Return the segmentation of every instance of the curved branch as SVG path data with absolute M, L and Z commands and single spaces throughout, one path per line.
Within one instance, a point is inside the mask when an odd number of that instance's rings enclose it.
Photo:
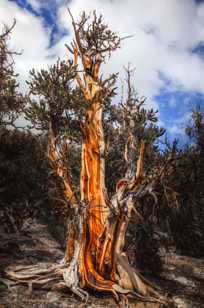
M 48 137 L 48 156 L 50 160 L 57 175 L 63 180 L 64 188 L 64 192 L 66 199 L 73 205 L 71 206 L 75 206 L 78 202 L 76 195 L 72 187 L 71 178 L 70 173 L 69 175 L 68 165 L 65 166 L 65 165 L 62 160 L 62 156 L 61 158 L 59 154 L 64 155 L 67 150 L 67 144 L 62 144 L 61 151 L 63 153 L 59 153 L 58 149 L 57 148 L 56 139 L 57 139 L 54 134 L 52 127 L 52 126 L 51 122 L 49 126 Z

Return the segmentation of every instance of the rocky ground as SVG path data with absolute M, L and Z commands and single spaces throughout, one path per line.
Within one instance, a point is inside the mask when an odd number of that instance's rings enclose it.
M 70 307 L 85 307 L 76 296 L 70 293 L 62 293 L 51 291 L 46 289 L 30 290 L 27 285 L 23 286 L 16 285 L 6 278 L 4 274 L 5 268 L 12 264 L 21 265 L 35 264 L 40 262 L 50 264 L 57 262 L 63 258 L 63 248 L 53 235 L 52 230 L 52 224 L 48 224 L 39 219 L 32 220 L 28 219 L 21 228 L 21 232 L 8 235 L 4 233 L 0 232 L 0 308 L 15 307 L 37 307 L 35 308 L 46 307 L 52 308 L 57 307 L 63 308 Z M 184 256 L 180 256 L 172 252 L 162 251 L 163 270 L 159 278 L 153 279 L 164 291 L 172 296 L 176 307 L 181 308 L 199 308 L 204 307 L 204 260 L 192 258 Z M 86 307 L 92 307 L 96 308 L 103 307 L 117 307 L 113 299 L 108 297 L 102 297 L 91 295 Z M 137 303 L 131 303 L 129 307 L 146 308 L 159 308 L 159 304 Z

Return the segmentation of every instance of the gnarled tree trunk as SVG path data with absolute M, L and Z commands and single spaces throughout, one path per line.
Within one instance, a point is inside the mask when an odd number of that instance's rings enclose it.
M 142 175 L 144 151 L 144 144 L 142 144 L 139 158 L 137 162 L 137 171 L 130 179 L 130 172 L 126 172 L 129 176 L 120 181 L 115 195 L 112 200 L 108 199 L 105 186 L 104 145 L 104 141 L 102 119 L 102 103 L 94 101 L 87 110 L 85 120 L 82 129 L 83 133 L 82 156 L 82 162 L 80 183 L 81 193 L 81 199 L 76 217 L 78 217 L 77 223 L 70 226 L 70 236 L 72 236 L 73 230 L 75 235 L 74 244 L 74 249 L 70 250 L 70 238 L 68 240 L 66 258 L 68 268 L 66 278 L 66 285 L 73 288 L 73 284 L 78 286 L 77 292 L 81 292 L 82 298 L 84 294 L 81 288 L 87 286 L 98 291 L 108 291 L 113 293 L 118 300 L 120 295 L 129 294 L 141 300 L 150 301 L 163 301 L 154 287 L 147 281 L 134 269 L 130 266 L 127 256 L 124 251 L 125 237 L 128 224 L 134 208 L 134 202 L 131 194 L 127 194 L 131 188 L 133 192 L 138 190 L 140 186 L 140 176 Z M 71 276 L 71 271 L 76 273 Z
M 83 29 L 84 25 L 88 19 L 83 14 L 81 23 L 73 23 L 75 34 L 75 39 L 72 44 L 72 49 L 68 47 L 74 56 L 74 63 L 77 67 L 79 57 L 80 57 L 83 69 L 83 81 L 77 72 L 76 80 L 86 103 L 84 119 L 81 123 L 82 141 L 80 192 L 81 196 L 79 200 L 73 190 L 67 161 L 63 159 L 68 148 L 68 142 L 67 137 L 63 140 L 56 137 L 51 124 L 49 132 L 48 155 L 56 172 L 63 181 L 65 197 L 69 203 L 74 214 L 73 218 L 68 227 L 68 237 L 64 263 L 60 269 L 53 269 L 53 273 L 63 276 L 65 285 L 82 298 L 87 298 L 86 287 L 99 291 L 112 292 L 117 300 L 122 296 L 129 295 L 143 301 L 152 301 L 165 302 L 154 287 L 140 275 L 140 273 L 131 267 L 124 249 L 126 231 L 132 214 L 137 212 L 135 205 L 139 196 L 151 191 L 152 187 L 142 183 L 144 152 L 144 142 L 141 142 L 139 157 L 136 163 L 133 162 L 132 157 L 126 150 L 125 157 L 128 167 L 125 177 L 117 183 L 115 194 L 110 201 L 107 194 L 105 184 L 104 139 L 102 117 L 104 101 L 111 91 L 112 83 L 110 78 L 104 81 L 99 78 L 99 72 L 100 66 L 103 61 L 105 52 L 110 52 L 118 47 L 119 43 L 116 36 L 109 31 L 105 32 L 106 27 L 101 27 L 101 19 L 94 16 L 93 27 L 94 31 L 87 34 Z M 132 143 L 131 147 L 133 150 L 133 137 L 130 133 L 127 143 Z M 90 35 L 95 35 L 94 30 L 97 34 L 98 38 L 90 40 Z M 104 34 L 107 41 L 107 47 L 103 44 Z

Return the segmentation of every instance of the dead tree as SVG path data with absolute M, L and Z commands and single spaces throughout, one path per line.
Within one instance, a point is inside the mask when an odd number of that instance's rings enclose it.
M 80 98 L 84 105 L 79 104 L 79 108 L 83 108 L 84 114 L 78 119 L 82 137 L 80 187 L 80 197 L 75 191 L 72 184 L 68 161 L 64 158 L 69 150 L 69 134 L 58 135 L 56 127 L 57 120 L 55 110 L 57 102 L 53 102 L 51 113 L 48 123 L 49 128 L 48 139 L 48 155 L 55 171 L 64 183 L 64 193 L 74 217 L 68 227 L 67 247 L 63 263 L 59 266 L 54 266 L 50 269 L 39 270 L 35 268 L 24 268 L 23 272 L 10 270 L 8 274 L 18 280 L 30 281 L 40 284 L 59 278 L 58 287 L 68 287 L 83 299 L 88 297 L 87 288 L 102 292 L 111 292 L 117 301 L 128 297 L 132 297 L 138 300 L 165 303 L 165 298 L 161 296 L 157 288 L 149 282 L 135 269 L 130 266 L 127 255 L 124 250 L 126 231 L 132 215 L 140 216 L 137 210 L 137 201 L 149 194 L 156 201 L 154 189 L 159 176 L 148 178 L 144 172 L 145 141 L 141 138 L 136 140 L 131 127 L 137 128 L 133 120 L 127 128 L 127 138 L 124 147 L 124 156 L 127 166 L 127 170 L 123 178 L 117 182 L 115 194 L 110 199 L 105 186 L 105 145 L 103 127 L 103 108 L 115 93 L 115 82 L 117 75 L 112 75 L 104 81 L 100 73 L 101 66 L 109 55 L 120 46 L 121 39 L 103 23 L 102 16 L 97 17 L 93 12 L 93 21 L 89 23 L 90 17 L 83 13 L 79 22 L 75 21 L 69 11 L 74 31 L 74 40 L 67 48 L 74 58 L 72 66 L 75 70 L 75 74 L 70 74 L 70 78 L 75 80 L 81 93 Z M 131 88 L 129 75 L 128 80 L 128 97 L 122 104 L 124 119 L 128 119 L 128 114 L 132 112 L 136 113 L 144 101 L 134 100 Z M 151 112 L 144 115 L 150 119 L 154 116 Z M 53 96 L 49 98 L 52 104 Z M 63 108 L 59 111 L 63 114 Z

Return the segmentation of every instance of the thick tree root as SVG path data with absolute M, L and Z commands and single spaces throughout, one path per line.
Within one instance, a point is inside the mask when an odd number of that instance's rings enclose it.
M 58 282 L 63 281 L 62 278 L 62 266 L 58 264 L 50 265 L 52 264 L 47 264 L 39 263 L 38 265 L 22 266 L 12 266 L 8 267 L 5 271 L 6 276 L 16 282 L 16 284 L 19 283 L 28 284 L 29 288 L 32 288 L 32 286 L 39 287 L 45 285 L 50 284 L 54 282 Z
M 2 281 L 11 290 L 13 285 L 22 284 L 28 285 L 29 290 L 31 293 L 33 288 L 43 288 L 55 290 L 69 289 L 76 295 L 84 302 L 87 303 L 89 298 L 89 295 L 87 291 L 80 287 L 79 276 L 78 272 L 76 270 L 77 267 L 71 267 L 64 264 L 45 264 L 41 263 L 37 265 L 23 266 L 11 266 L 7 268 L 5 272 L 6 276 Z M 149 296 L 143 295 L 138 292 L 134 290 L 124 288 L 117 283 L 114 283 L 109 291 L 113 294 L 116 301 L 119 304 L 123 303 L 121 307 L 128 307 L 128 298 L 130 298 L 143 302 L 157 303 L 167 305 L 167 299 L 154 291 L 154 296 Z M 133 271 L 134 274 L 137 273 Z

